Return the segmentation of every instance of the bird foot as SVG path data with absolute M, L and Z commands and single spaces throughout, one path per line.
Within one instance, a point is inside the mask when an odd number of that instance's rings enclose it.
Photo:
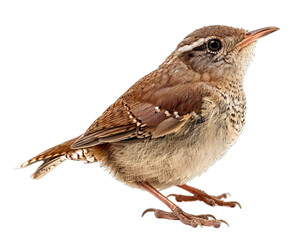
M 176 200 L 176 201 L 180 202 L 185 201 L 198 201 L 196 200 L 202 201 L 207 204 L 211 206 L 217 206 L 215 205 L 222 206 L 235 207 L 237 204 L 241 209 L 241 205 L 238 202 L 234 201 L 225 201 L 221 200 L 226 198 L 231 195 L 229 193 L 225 193 L 217 196 L 212 196 L 201 190 L 185 185 L 181 185 L 183 186 L 178 186 L 188 191 L 193 194 L 192 196 L 173 194 L 168 195 L 167 197 L 174 196 Z
M 229 226 L 227 222 L 223 220 L 218 220 L 212 215 L 207 214 L 203 215 L 194 215 L 186 213 L 181 209 L 181 208 L 177 207 L 171 212 L 167 212 L 162 210 L 150 208 L 144 211 L 142 215 L 142 217 L 148 212 L 154 212 L 154 214 L 156 218 L 160 218 L 172 220 L 179 220 L 183 223 L 187 225 L 189 225 L 193 227 L 201 226 L 212 226 L 216 228 L 220 227 L 221 223 L 225 223 Z

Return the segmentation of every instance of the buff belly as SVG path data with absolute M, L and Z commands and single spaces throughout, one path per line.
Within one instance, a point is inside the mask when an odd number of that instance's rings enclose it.
M 158 189 L 162 189 L 177 185 L 184 184 L 196 176 L 201 174 L 205 171 L 217 160 L 223 156 L 239 135 L 230 127 L 230 123 L 225 114 L 215 119 L 199 123 L 195 120 L 187 124 L 176 133 L 162 138 L 132 144 L 114 145 L 110 149 L 108 159 L 102 164 L 106 167 L 109 168 L 116 178 L 132 186 L 137 186 L 136 182 L 148 182 Z

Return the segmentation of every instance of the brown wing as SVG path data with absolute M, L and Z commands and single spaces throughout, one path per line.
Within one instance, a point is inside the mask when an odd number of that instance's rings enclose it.
M 146 138 L 157 138 L 178 131 L 187 121 L 192 116 L 192 112 L 199 112 L 201 108 L 203 97 L 209 95 L 209 92 L 203 83 L 179 83 L 172 86 L 165 86 L 158 88 L 154 84 L 153 88 L 149 88 L 149 82 L 145 81 L 140 81 L 131 88 L 120 98 L 112 105 L 91 125 L 89 129 L 72 144 L 71 148 L 83 148 L 105 143 L 122 142 L 137 140 L 142 140 Z

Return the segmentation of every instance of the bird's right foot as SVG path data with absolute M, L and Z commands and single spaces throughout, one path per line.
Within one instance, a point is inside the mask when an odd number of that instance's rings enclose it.
M 148 212 L 154 212 L 154 214 L 156 218 L 160 218 L 174 220 L 179 220 L 183 223 L 187 225 L 189 225 L 193 227 L 201 226 L 212 226 L 216 228 L 220 228 L 221 223 L 229 224 L 225 221 L 216 219 L 213 215 L 205 214 L 207 215 L 194 215 L 184 212 L 181 208 L 177 207 L 171 212 L 167 212 L 162 210 L 150 208 L 144 211 L 142 215 L 143 216 Z

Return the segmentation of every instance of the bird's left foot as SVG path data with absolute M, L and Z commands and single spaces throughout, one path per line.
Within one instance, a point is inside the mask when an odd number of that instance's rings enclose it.
M 189 196 L 185 195 L 171 194 L 166 197 L 174 196 L 176 200 L 176 201 L 180 202 L 185 201 L 198 201 L 196 200 L 202 201 L 207 204 L 211 206 L 217 206 L 215 205 L 222 206 L 235 207 L 237 204 L 241 209 L 241 206 L 238 202 L 234 201 L 224 201 L 221 199 L 226 199 L 228 195 L 231 195 L 229 193 L 225 193 L 217 196 L 212 196 L 203 191 L 199 189 L 184 185 L 177 186 L 193 194 Z

